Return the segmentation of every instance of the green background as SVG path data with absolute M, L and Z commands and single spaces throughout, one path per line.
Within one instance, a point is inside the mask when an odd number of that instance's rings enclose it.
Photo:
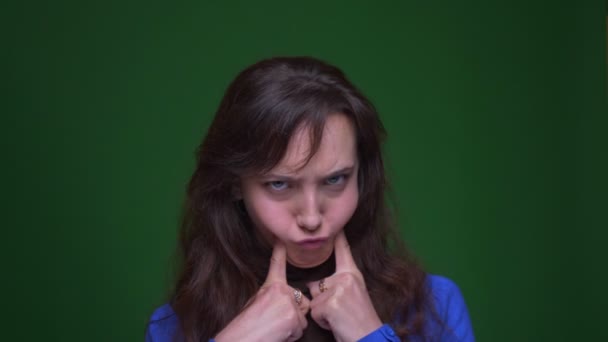
M 171 258 L 174 249 L 178 215 L 186 183 L 194 167 L 194 150 L 205 132 L 225 88 L 238 71 L 261 58 L 277 55 L 313 55 L 340 66 L 377 106 L 389 133 L 388 162 L 403 235 L 430 272 L 446 275 L 456 281 L 465 295 L 477 338 L 481 341 L 538 341 L 607 340 L 606 323 L 606 183 L 606 7 L 604 1 L 410 1 L 339 2 L 323 1 L 220 2 L 96 1 L 28 1 L 0 4 L 2 76 L 3 217 L 2 260 L 2 340 L 31 341 L 142 341 L 147 316 L 165 300 L 172 279 Z

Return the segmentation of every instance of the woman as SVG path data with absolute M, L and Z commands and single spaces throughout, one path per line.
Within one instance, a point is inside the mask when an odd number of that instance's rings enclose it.
M 265 59 L 242 71 L 228 88 L 205 138 L 198 151 L 197 167 L 189 183 L 180 238 L 181 270 L 171 301 L 154 312 L 148 325 L 146 337 L 148 341 L 324 341 L 396 341 L 400 340 L 461 341 L 474 340 L 464 301 L 457 287 L 448 279 L 426 274 L 405 252 L 393 230 L 384 199 L 386 183 L 380 146 L 386 132 L 373 106 L 348 80 L 338 68 L 306 56 Z

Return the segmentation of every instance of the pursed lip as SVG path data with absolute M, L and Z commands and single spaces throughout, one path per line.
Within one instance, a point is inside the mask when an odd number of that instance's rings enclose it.
M 316 249 L 322 246 L 327 240 L 327 238 L 313 238 L 311 239 L 307 239 L 297 242 L 298 245 L 303 248 L 308 249 Z

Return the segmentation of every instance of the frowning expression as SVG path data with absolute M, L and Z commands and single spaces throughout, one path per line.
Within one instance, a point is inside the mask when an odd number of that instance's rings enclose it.
M 311 144 L 308 128 L 304 126 L 299 128 L 291 139 L 283 158 L 269 173 L 241 177 L 241 193 L 246 209 L 256 228 L 264 239 L 270 243 L 279 238 L 286 245 L 288 261 L 293 265 L 304 268 L 318 265 L 328 259 L 332 253 L 336 234 L 343 229 L 352 216 L 358 204 L 358 187 L 357 183 L 358 165 L 355 132 L 351 122 L 344 114 L 332 114 L 327 118 L 319 148 L 306 164 Z

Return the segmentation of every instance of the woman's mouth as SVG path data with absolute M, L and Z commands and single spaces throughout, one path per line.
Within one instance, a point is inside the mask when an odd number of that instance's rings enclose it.
M 317 249 L 324 245 L 327 240 L 326 238 L 316 238 L 314 239 L 307 239 L 297 242 L 297 245 L 304 249 L 308 250 L 312 250 Z

